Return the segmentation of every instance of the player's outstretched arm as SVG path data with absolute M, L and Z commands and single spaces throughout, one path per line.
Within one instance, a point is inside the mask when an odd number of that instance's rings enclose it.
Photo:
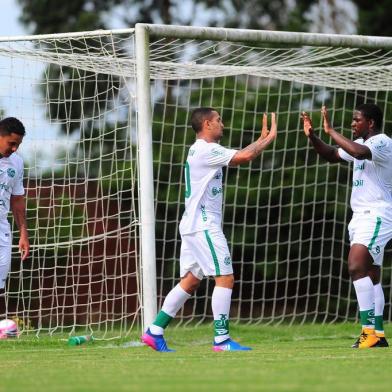
M 342 160 L 340 157 L 336 148 L 325 143 L 314 133 L 314 131 L 311 119 L 308 113 L 302 111 L 301 117 L 303 124 L 303 129 L 305 134 L 308 138 L 316 152 L 325 159 L 329 162 L 334 163 L 341 162 Z
M 370 150 L 367 146 L 356 143 L 349 139 L 345 137 L 333 129 L 330 122 L 328 113 L 327 109 L 324 105 L 321 110 L 322 115 L 323 119 L 323 124 L 324 130 L 340 147 L 345 150 L 348 154 L 357 159 L 371 159 L 372 155 Z
M 268 131 L 268 122 L 267 115 L 268 114 L 264 113 L 262 123 L 262 128 L 260 137 L 253 143 L 249 145 L 243 149 L 238 151 L 233 157 L 229 163 L 230 166 L 234 166 L 250 162 L 251 161 L 261 154 L 262 151 L 271 143 L 276 139 L 277 133 L 276 113 L 271 113 L 271 127 Z
M 12 212 L 17 226 L 19 229 L 20 235 L 19 244 L 19 248 L 21 255 L 21 260 L 23 261 L 29 256 L 30 246 L 28 236 L 27 226 L 26 219 L 26 214 L 25 199 L 23 195 L 11 195 L 10 203 Z

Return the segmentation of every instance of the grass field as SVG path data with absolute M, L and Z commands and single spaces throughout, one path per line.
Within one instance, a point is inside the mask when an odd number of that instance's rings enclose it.
M 43 337 L 39 339 L 22 336 L 19 340 L 0 341 L 1 350 L 0 375 L 0 391 L 35 391 L 181 391 L 368 391 L 388 391 L 392 389 L 392 349 L 355 350 L 350 348 L 359 330 L 358 325 L 348 324 L 329 325 L 281 326 L 233 326 L 231 335 L 243 343 L 254 347 L 252 352 L 215 353 L 211 351 L 211 326 L 207 325 L 194 328 L 169 329 L 167 335 L 169 346 L 176 349 L 177 353 L 157 353 L 144 346 L 130 347 L 129 340 L 94 342 L 84 346 L 68 347 L 65 341 L 58 338 Z M 392 331 L 387 325 L 387 333 Z M 136 340 L 136 335 L 130 339 Z

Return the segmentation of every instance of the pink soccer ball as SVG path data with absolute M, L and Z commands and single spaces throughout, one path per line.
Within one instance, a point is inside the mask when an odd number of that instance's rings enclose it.
M 17 337 L 19 334 L 17 323 L 13 320 L 7 319 L 5 319 L 0 321 L 0 339 L 4 339 L 13 337 Z

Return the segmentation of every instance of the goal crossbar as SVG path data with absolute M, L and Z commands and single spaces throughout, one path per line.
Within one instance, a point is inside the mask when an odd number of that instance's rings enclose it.
M 348 35 L 290 32 L 278 31 L 237 29 L 229 28 L 203 27 L 165 25 L 155 24 L 140 24 L 135 25 L 147 30 L 151 37 L 160 38 L 175 38 L 205 40 L 220 41 L 277 43 L 298 45 L 321 46 L 344 47 L 369 48 L 392 49 L 392 37 L 387 37 Z

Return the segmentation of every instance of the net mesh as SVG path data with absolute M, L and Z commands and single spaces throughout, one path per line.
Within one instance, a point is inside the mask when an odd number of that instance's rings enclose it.
M 100 73 L 98 61 L 96 68 L 78 67 L 78 56 L 92 66 L 98 56 L 114 56 L 128 50 L 127 46 L 133 46 L 133 34 L 116 38 L 109 36 L 10 42 L 3 42 L 0 63 L 2 88 L 0 100 L 5 115 L 19 117 L 25 125 L 27 133 L 19 152 L 25 161 L 25 184 L 27 200 L 27 218 L 32 250 L 30 258 L 22 266 L 17 250 L 18 235 L 15 235 L 12 268 L 6 290 L 6 317 L 17 317 L 22 330 L 36 333 L 73 332 L 84 330 L 91 332 L 97 337 L 112 337 L 126 334 L 139 320 L 140 313 L 137 208 L 135 107 L 134 80 L 112 72 Z
M 194 141 L 195 134 L 189 126 L 190 115 L 193 109 L 200 106 L 215 107 L 220 113 L 226 126 L 221 145 L 240 150 L 258 137 L 263 112 L 276 112 L 278 116 L 278 137 L 275 143 L 251 164 L 226 170 L 224 186 L 225 193 L 223 227 L 231 251 L 236 280 L 231 313 L 232 320 L 251 323 L 308 322 L 326 322 L 356 319 L 356 301 L 348 275 L 346 262 L 349 248 L 347 227 L 350 217 L 351 170 L 349 164 L 331 165 L 319 158 L 309 146 L 300 122 L 300 114 L 304 109 L 311 114 L 321 138 L 331 143 L 321 130 L 320 108 L 323 104 L 332 109 L 332 123 L 347 137 L 351 138 L 351 121 L 353 109 L 362 102 L 375 102 L 383 109 L 386 134 L 391 125 L 388 119 L 391 108 L 388 71 L 391 54 L 385 51 L 341 48 L 258 48 L 229 43 L 167 41 L 161 40 L 151 44 L 151 66 L 154 77 L 154 122 L 153 126 L 157 232 L 158 289 L 160 304 L 178 279 L 181 241 L 177 230 L 183 209 L 183 168 L 188 148 Z M 205 280 L 196 294 L 183 308 L 179 317 L 180 325 L 211 320 L 210 300 L 214 284 L 213 280 Z M 391 289 L 390 251 L 386 251 L 383 284 L 387 299 Z M 390 305 L 387 300 L 385 315 L 390 319 Z

